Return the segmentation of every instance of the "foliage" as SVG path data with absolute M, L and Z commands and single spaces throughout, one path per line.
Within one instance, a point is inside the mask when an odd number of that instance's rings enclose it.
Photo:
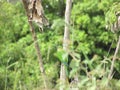
M 119 83 L 120 69 L 120 62 L 116 61 L 114 69 L 115 72 L 111 81 L 107 79 L 111 63 L 112 58 L 116 47 L 117 39 L 118 35 L 106 30 L 105 26 L 107 22 L 113 23 L 116 19 L 114 12 L 114 10 L 119 11 L 118 6 L 116 10 L 116 2 L 120 0 L 74 0 L 71 15 L 71 22 L 70 31 L 71 29 L 70 35 L 71 33 L 70 50 L 67 52 L 63 51 L 62 46 L 63 41 L 64 25 L 64 20 L 65 0 L 43 0 L 43 3 L 46 16 L 49 20 L 50 24 L 50 27 L 44 27 L 43 33 L 39 32 L 38 27 L 35 26 L 36 31 L 42 54 L 46 74 L 49 81 L 49 87 L 52 88 L 58 89 L 59 83 L 60 63 L 64 63 L 67 67 L 67 72 L 70 83 L 66 85 L 66 89 L 72 87 L 76 87 L 82 90 L 96 90 L 96 88 L 103 90 L 118 90 L 120 87 Z M 3 90 L 38 90 L 43 88 L 43 81 L 41 77 L 41 74 L 39 70 L 39 65 L 37 59 L 36 53 L 34 47 L 34 43 L 32 39 L 27 20 L 22 3 L 19 2 L 15 4 L 12 4 L 5 1 L 0 1 L 0 89 Z M 78 78 L 79 82 L 73 83 L 75 76 L 79 77 Z M 119 60 L 119 56 L 118 54 L 117 60 Z M 70 58 L 66 58 L 67 55 Z M 70 63 L 66 63 L 67 60 Z

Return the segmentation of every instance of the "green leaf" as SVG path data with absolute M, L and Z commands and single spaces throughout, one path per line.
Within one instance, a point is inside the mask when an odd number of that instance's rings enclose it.
M 61 49 L 59 49 L 54 55 L 63 63 L 66 65 L 68 61 L 68 53 Z

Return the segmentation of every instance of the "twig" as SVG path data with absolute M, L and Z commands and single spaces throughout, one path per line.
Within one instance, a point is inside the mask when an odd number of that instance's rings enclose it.
M 116 58 L 120 45 L 120 35 L 119 38 L 116 48 L 112 61 L 112 62 L 109 75 L 108 74 L 108 79 L 112 79 L 113 73 L 114 65 Z

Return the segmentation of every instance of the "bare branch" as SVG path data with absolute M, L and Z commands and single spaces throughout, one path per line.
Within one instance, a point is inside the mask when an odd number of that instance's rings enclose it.
M 70 31 L 69 27 L 70 23 L 70 19 L 72 4 L 72 0 L 66 0 L 66 4 L 65 17 L 65 25 L 64 36 L 63 47 L 63 48 L 66 52 L 69 48 L 69 44 L 70 38 L 69 39 L 70 35 Z M 66 72 L 66 67 L 62 62 L 61 64 L 61 68 L 60 75 L 60 79 L 63 85 L 65 85 L 67 79 Z M 60 90 L 64 90 L 64 88 L 60 88 Z
M 46 76 L 44 71 L 43 62 L 41 54 L 40 49 L 37 38 L 34 28 L 32 24 L 32 21 L 29 20 L 30 16 L 29 18 L 29 12 L 28 8 L 29 10 L 28 6 L 29 2 L 28 4 L 28 0 L 22 0 L 24 7 L 25 8 L 28 19 L 29 27 L 30 25 L 30 30 L 32 34 L 32 39 L 33 37 L 35 48 L 37 53 L 38 61 L 39 59 L 40 70 L 43 78 L 44 84 L 45 89 L 47 90 L 47 85 Z
M 112 79 L 113 74 L 114 64 L 117 56 L 118 50 L 119 52 L 120 42 L 120 35 L 119 38 L 116 48 L 112 61 L 112 62 L 109 75 L 108 74 L 108 79 Z

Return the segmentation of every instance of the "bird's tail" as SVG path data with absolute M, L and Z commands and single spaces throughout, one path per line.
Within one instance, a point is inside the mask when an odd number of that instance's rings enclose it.
M 48 26 L 49 24 L 49 22 L 47 18 L 43 15 L 42 21 L 43 23 L 43 25 Z

